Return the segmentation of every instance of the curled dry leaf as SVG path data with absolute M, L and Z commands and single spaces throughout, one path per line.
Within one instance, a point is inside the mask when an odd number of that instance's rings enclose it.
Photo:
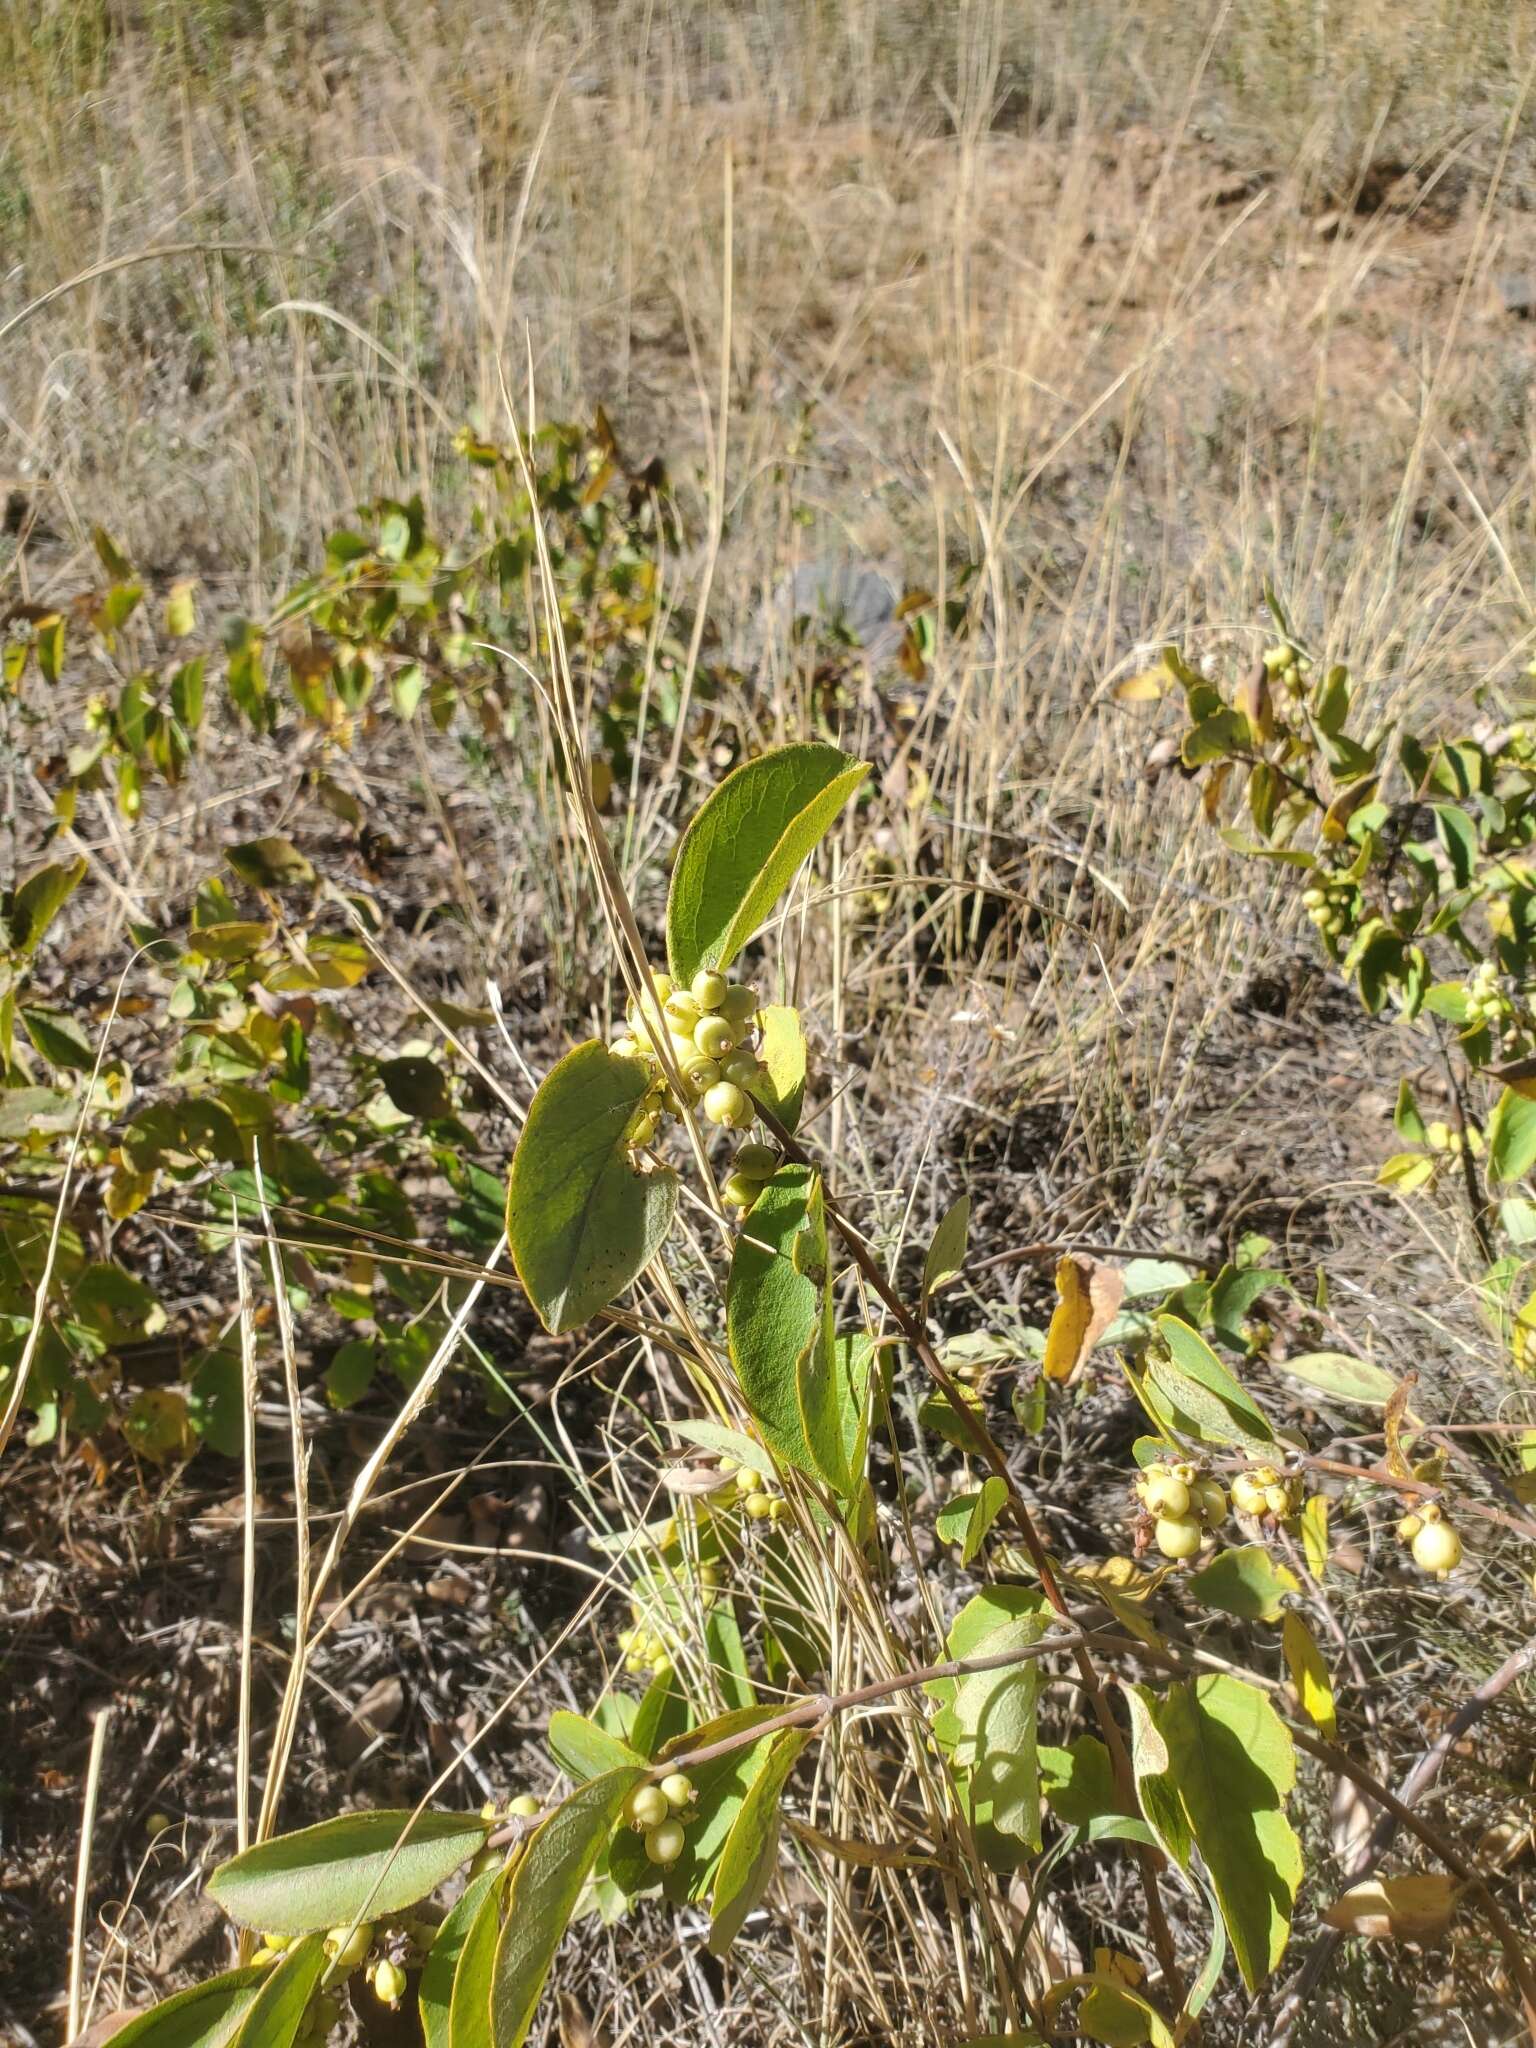
M 1341 1932 L 1375 1939 L 1432 1942 L 1444 1935 L 1455 1909 L 1457 1888 L 1453 1880 L 1443 1872 L 1370 1878 L 1344 1892 L 1321 1916 L 1326 1924 Z
M 1056 1283 L 1059 1300 L 1049 1326 L 1042 1369 L 1046 1378 L 1066 1382 L 1075 1377 L 1092 1349 L 1113 1320 L 1124 1296 L 1124 1275 L 1121 1269 L 1078 1254 L 1068 1254 L 1057 1264 Z
M 404 1710 L 404 1690 L 400 1678 L 392 1675 L 379 1679 L 365 1691 L 338 1732 L 333 1745 L 338 1760 L 345 1765 L 355 1763 L 372 1743 L 395 1726 Z

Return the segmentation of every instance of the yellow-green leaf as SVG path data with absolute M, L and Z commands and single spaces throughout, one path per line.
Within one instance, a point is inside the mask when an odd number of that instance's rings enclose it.
M 1194 1839 L 1209 1870 L 1244 1982 L 1252 1992 L 1275 1969 L 1288 1941 L 1293 1901 L 1302 1873 L 1301 1849 L 1284 1809 L 1295 1779 L 1295 1753 L 1290 1734 L 1260 1690 L 1224 1673 L 1175 1684 L 1157 1711 L 1157 1726 L 1169 1749 L 1170 1771 Z
M 1282 1626 L 1282 1649 L 1289 1674 L 1304 1714 L 1330 1739 L 1336 1732 L 1336 1714 L 1330 1677 L 1319 1647 L 1301 1616 L 1292 1610 L 1285 1615 Z
M 678 849 L 668 900 L 667 938 L 670 969 L 678 981 L 689 982 L 702 967 L 726 969 L 741 951 L 866 774 L 868 767 L 826 744 L 811 742 L 781 747 L 739 767 L 718 786 L 694 818 Z
M 521 2048 L 533 2020 L 552 1962 L 594 1862 L 614 1831 L 625 1799 L 645 1775 L 641 1767 L 623 1766 L 579 1786 L 531 1835 L 508 1880 L 506 1913 L 495 1952 L 488 2039 L 499 2048 Z
M 1208 1565 L 1188 1577 L 1188 1589 L 1201 1603 L 1244 1619 L 1271 1623 L 1279 1619 L 1283 1595 L 1300 1591 L 1300 1582 L 1288 1568 L 1274 1560 L 1262 1544 L 1223 1548 Z

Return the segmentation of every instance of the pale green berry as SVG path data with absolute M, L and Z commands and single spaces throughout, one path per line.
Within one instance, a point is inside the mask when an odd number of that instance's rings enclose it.
M 468 1864 L 467 1877 L 472 1880 L 487 1872 L 500 1868 L 503 1860 L 502 1851 L 485 1846 Z
M 695 1788 L 691 1780 L 683 1773 L 673 1772 L 663 1778 L 659 1788 L 672 1809 L 680 1810 L 691 1804 L 696 1796 Z
M 1311 887 L 1304 891 L 1300 899 L 1304 907 L 1310 910 L 1324 906 L 1327 902 L 1326 891 L 1316 887 Z
M 1197 1480 L 1193 1493 L 1194 1504 L 1201 1520 L 1208 1527 L 1215 1527 L 1225 1518 L 1227 1511 L 1227 1497 L 1221 1486 L 1213 1479 L 1206 1477 Z
M 626 1817 L 635 1828 L 642 1831 L 655 1828 L 667 1819 L 670 1809 L 669 1803 L 661 1787 L 650 1783 L 639 1785 L 630 1795 L 625 1805 Z
M 734 1047 L 734 1037 L 731 1026 L 721 1016 L 711 1015 L 701 1018 L 693 1034 L 693 1041 L 698 1050 L 708 1058 L 715 1060 L 723 1059 Z
M 626 1033 L 613 1038 L 610 1049 L 614 1056 L 626 1059 L 634 1059 L 642 1057 L 642 1049 L 638 1041 L 632 1036 Z
M 696 973 L 691 984 L 691 993 L 702 1011 L 712 1011 L 718 1008 L 727 991 L 728 985 L 724 976 L 713 970 L 705 968 Z
M 720 1069 L 715 1060 L 706 1060 L 701 1052 L 693 1055 L 693 1064 L 683 1070 L 683 1077 L 695 1102 L 701 1102 L 711 1089 L 721 1087 Z
M 720 1005 L 721 1014 L 734 1025 L 744 1025 L 757 1015 L 759 1007 L 757 992 L 748 985 L 736 984 L 728 987 Z
M 755 1179 L 765 1179 L 772 1176 L 777 1169 L 779 1161 L 777 1152 L 769 1145 L 747 1141 L 738 1147 L 733 1162 L 733 1171 Z
M 733 1173 L 722 1183 L 721 1194 L 727 1204 L 743 1210 L 749 1209 L 757 1199 L 762 1187 L 762 1182 L 739 1173 Z
M 506 1809 L 508 1818 L 520 1818 L 529 1819 L 538 1817 L 542 1811 L 542 1803 L 536 1795 L 524 1794 L 516 1797 L 510 1801 Z
M 1158 1520 L 1155 1527 L 1155 1540 L 1162 1555 L 1175 1560 L 1183 1560 L 1192 1556 L 1200 1549 L 1201 1533 L 1198 1523 L 1191 1519 L 1164 1517 Z
M 406 1972 L 392 1960 L 385 1958 L 378 1963 L 372 1975 L 372 1987 L 377 1997 L 391 2008 L 399 2006 L 407 1987 Z
M 764 1071 L 760 1062 L 750 1053 L 736 1052 L 722 1063 L 722 1078 L 745 1090 L 760 1082 Z
M 1233 1479 L 1231 1492 L 1233 1505 L 1240 1514 L 1254 1518 L 1262 1517 L 1267 1507 L 1265 1487 L 1257 1483 L 1255 1476 L 1249 1473 L 1239 1473 Z
M 703 1097 L 703 1106 L 706 1117 L 713 1123 L 729 1128 L 742 1128 L 750 1123 L 754 1113 L 749 1099 L 740 1087 L 732 1083 L 721 1081 L 708 1088 Z
M 773 1501 L 767 1494 L 759 1492 L 746 1495 L 743 1505 L 745 1514 L 751 1519 L 760 1520 L 771 1516 L 773 1508 Z
M 685 1841 L 684 1829 L 675 1820 L 664 1820 L 644 1835 L 644 1850 L 647 1857 L 653 1864 L 665 1867 L 675 1863 L 682 1852 Z
M 1191 1487 L 1177 1474 L 1169 1473 L 1152 1477 L 1150 1473 L 1143 1493 L 1147 1508 L 1154 1515 L 1181 1519 L 1190 1511 Z
M 371 1924 L 365 1923 L 353 1929 L 339 1927 L 331 1929 L 325 1939 L 324 1947 L 338 1971 L 345 1973 L 352 1971 L 366 1958 L 373 1942 L 373 1929 Z
M 789 1502 L 781 1495 L 769 1496 L 769 1519 L 774 1522 L 778 1522 L 786 1518 L 791 1511 Z
M 1439 1576 L 1447 1575 L 1460 1562 L 1463 1552 L 1462 1540 L 1452 1526 L 1443 1520 L 1424 1523 L 1412 1541 L 1412 1556 L 1421 1569 Z
M 1291 1511 L 1291 1500 L 1289 1488 L 1280 1482 L 1267 1488 L 1265 1494 L 1266 1507 L 1278 1519 L 1284 1519 Z
M 699 1005 L 693 996 L 685 991 L 679 991 L 670 996 L 666 1004 L 666 1012 L 670 1028 L 675 1032 L 692 1036 L 700 1020 L 702 1013 Z
M 1425 1525 L 1420 1515 L 1410 1512 L 1402 1517 L 1396 1526 L 1396 1533 L 1399 1539 L 1406 1544 L 1411 1544 Z
M 738 1474 L 737 1485 L 739 1491 L 743 1496 L 764 1491 L 766 1484 L 763 1474 L 754 1468 L 744 1467 Z

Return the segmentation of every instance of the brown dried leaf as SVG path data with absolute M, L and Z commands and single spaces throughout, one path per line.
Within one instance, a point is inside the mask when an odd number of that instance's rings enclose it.
M 1121 1269 L 1078 1254 L 1068 1254 L 1057 1264 L 1056 1283 L 1059 1300 L 1049 1326 L 1042 1369 L 1047 1379 L 1067 1382 L 1076 1377 L 1093 1346 L 1114 1319 L 1124 1294 L 1124 1276 Z
M 1457 1888 L 1453 1880 L 1444 1873 L 1376 1876 L 1350 1888 L 1322 1913 L 1323 1922 L 1341 1932 L 1376 1939 L 1435 1942 L 1445 1933 L 1454 1912 Z
M 397 1676 L 391 1675 L 380 1679 L 367 1689 L 337 1733 L 332 1747 L 338 1760 L 346 1766 L 357 1762 L 369 1745 L 395 1726 L 403 1713 L 405 1700 L 402 1682 Z

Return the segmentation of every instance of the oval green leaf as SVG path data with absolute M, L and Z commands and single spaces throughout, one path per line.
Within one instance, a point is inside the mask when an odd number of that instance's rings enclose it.
M 293 1947 L 272 1967 L 240 2026 L 233 2048 L 291 2048 L 307 2025 L 310 2002 L 329 1964 L 322 1935 L 315 1933 Z
M 505 1868 L 489 1873 L 490 1881 L 466 1923 L 454 1970 L 449 2002 L 448 2048 L 484 2048 L 490 2036 L 490 2016 L 496 1947 L 499 1939 L 508 1872 Z
M 448 1813 L 383 1810 L 349 1813 L 252 1847 L 217 1868 L 206 1889 L 237 1924 L 287 1935 L 300 1935 L 404 1910 L 426 1896 L 483 1846 L 488 1825 L 477 1817 Z
M 625 1139 L 639 1116 L 650 1083 L 642 1062 L 617 1057 L 598 1039 L 576 1047 L 551 1070 L 534 1097 L 511 1164 L 506 1211 L 507 1236 L 518 1276 L 546 1328 L 556 1334 L 574 1329 L 612 1302 L 655 1255 L 670 1230 L 677 1202 L 677 1177 L 667 1170 L 639 1174 L 629 1162 Z
M 222 1974 L 179 1993 L 131 2021 L 111 2038 L 118 2048 L 227 2048 L 260 1990 L 265 1974 L 264 1968 L 249 1966 Z
M 968 1195 L 961 1195 L 951 1204 L 938 1224 L 926 1253 L 922 1283 L 922 1294 L 925 1303 L 935 1289 L 961 1271 L 966 1256 L 971 1203 Z
M 1382 1368 L 1340 1352 L 1325 1351 L 1297 1355 L 1275 1361 L 1277 1369 L 1289 1377 L 1345 1403 L 1381 1408 L 1390 1400 L 1397 1384 L 1393 1376 Z
M 718 1957 L 725 1955 L 766 1890 L 776 1863 L 781 1821 L 780 1802 L 789 1777 L 810 1736 L 808 1730 L 786 1730 L 774 1740 L 764 1764 L 745 1795 L 730 1828 L 717 1870 L 711 1904 L 710 1952 Z
M 533 1833 L 509 1880 L 507 1913 L 496 1948 L 491 1999 L 491 2039 L 497 2048 L 521 2048 L 537 2008 L 552 1962 L 593 1864 L 611 1836 L 626 1797 L 645 1774 L 641 1767 L 622 1767 L 578 1787 Z
M 549 1717 L 547 1737 L 553 1759 L 573 1780 L 582 1781 L 593 1779 L 608 1771 L 629 1766 L 644 1767 L 647 1760 L 626 1743 L 587 1718 L 566 1710 L 558 1710 Z
M 1190 1591 L 1201 1604 L 1245 1619 L 1273 1623 L 1281 1617 L 1283 1595 L 1300 1591 L 1300 1580 L 1285 1566 L 1273 1560 L 1264 1545 L 1248 1545 L 1222 1549 L 1207 1566 L 1191 1575 L 1187 1582 Z
M 678 848 L 668 900 L 667 937 L 670 972 L 686 983 L 704 966 L 726 970 L 752 936 L 867 772 L 867 766 L 829 745 L 812 741 L 779 748 L 739 767 L 722 782 L 698 812 Z
M 780 1168 L 753 1204 L 733 1254 L 727 1298 L 727 1341 L 732 1364 L 754 1419 L 777 1455 L 813 1477 L 819 1471 L 807 1445 L 800 1407 L 797 1366 L 815 1341 L 823 1311 L 823 1291 L 807 1270 L 828 1257 L 824 1222 L 817 1234 L 813 1196 L 820 1183 L 812 1168 L 792 1164 Z
M 418 1992 L 418 2007 L 426 2048 L 449 2048 L 451 2003 L 458 1967 L 468 1934 L 485 1899 L 501 1872 L 489 1869 L 472 1879 L 439 1927 L 422 1967 Z M 488 2012 L 489 1977 L 486 1981 L 486 2006 Z
M 1168 1748 L 1169 1770 L 1194 1839 L 1212 1879 L 1244 1983 L 1253 1992 L 1278 1964 L 1289 1936 L 1292 1907 L 1302 1872 L 1302 1850 L 1283 1808 L 1296 1778 L 1295 1750 L 1289 1733 L 1263 1694 L 1241 1680 L 1219 1675 L 1174 1684 L 1156 1711 L 1157 1727 Z
M 1519 1180 L 1536 1164 L 1536 1102 L 1506 1086 L 1502 1092 L 1488 1120 L 1487 1131 L 1488 1170 L 1491 1181 L 1504 1184 Z

